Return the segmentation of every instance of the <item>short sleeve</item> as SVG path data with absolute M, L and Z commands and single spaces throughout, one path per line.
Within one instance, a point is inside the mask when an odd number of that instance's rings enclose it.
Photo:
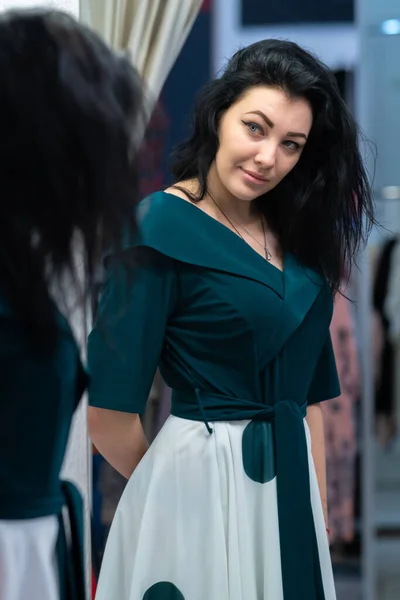
M 105 282 L 101 290 L 95 323 L 88 340 L 89 404 L 96 407 L 139 414 L 143 413 L 162 351 L 168 318 L 172 311 L 175 299 L 176 281 L 176 274 L 174 261 L 148 247 L 141 247 L 125 251 L 120 257 L 112 257 L 106 261 L 106 275 Z
M 313 377 L 308 394 L 308 405 L 310 405 L 340 396 L 341 393 L 332 342 L 330 333 L 329 333 L 322 349 Z

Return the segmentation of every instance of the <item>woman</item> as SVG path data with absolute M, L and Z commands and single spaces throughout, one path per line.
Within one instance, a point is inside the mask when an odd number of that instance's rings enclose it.
M 138 213 L 140 234 L 126 244 L 125 252 L 106 259 L 108 277 L 101 297 L 98 318 L 89 340 L 88 356 L 91 375 L 89 425 L 96 448 L 129 480 L 116 513 L 105 552 L 97 599 L 139 600 L 334 600 L 335 594 L 328 545 L 323 423 L 320 402 L 340 395 L 329 330 L 334 294 L 339 288 L 343 262 L 353 258 L 373 219 L 370 191 L 358 149 L 356 127 L 327 68 L 294 43 L 266 39 L 234 54 L 222 76 L 206 85 L 197 102 L 192 136 L 176 152 L 174 170 L 177 184 L 142 201 Z M 172 413 L 149 450 L 139 423 L 157 364 L 172 391 Z
M 2 13 L 0 20 L 0 120 L 2 133 L 0 143 L 0 169 L 3 191 L 0 212 L 0 420 L 2 427 L 0 440 L 0 600 L 82 600 L 86 597 L 82 550 L 83 544 L 82 507 L 78 490 L 70 483 L 59 480 L 72 418 L 87 383 L 79 356 L 79 350 L 68 321 L 71 309 L 83 308 L 99 257 L 119 240 L 132 215 L 135 195 L 135 175 L 132 165 L 134 146 L 132 133 L 142 100 L 138 78 L 126 60 L 116 56 L 91 32 L 66 15 L 52 11 Z M 62 508 L 67 507 L 68 526 L 64 527 Z M 66 541 L 66 529 L 71 531 L 72 547 Z M 82 273 L 88 285 L 82 286 Z

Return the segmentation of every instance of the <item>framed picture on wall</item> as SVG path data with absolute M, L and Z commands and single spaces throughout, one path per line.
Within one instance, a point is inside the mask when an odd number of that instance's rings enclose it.
M 354 0 L 330 0 L 326 2 L 318 0 L 241 0 L 241 21 L 243 26 L 259 26 L 275 24 L 298 24 L 351 23 L 354 19 Z

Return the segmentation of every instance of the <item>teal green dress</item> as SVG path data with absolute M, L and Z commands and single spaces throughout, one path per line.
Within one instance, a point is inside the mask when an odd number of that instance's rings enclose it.
M 42 354 L 29 340 L 22 324 L 3 299 L 0 303 L 0 419 L 2 426 L 0 444 L 0 596 L 18 599 L 29 598 L 33 600 L 82 600 L 86 597 L 83 567 L 83 517 L 81 497 L 76 487 L 70 482 L 60 480 L 60 473 L 66 449 L 73 414 L 87 384 L 87 377 L 80 360 L 78 347 L 66 320 L 58 313 L 59 337 L 54 353 L 50 356 Z M 65 524 L 67 519 L 71 542 L 67 544 Z M 53 522 L 55 527 L 55 540 L 51 535 Z M 62 517 L 62 508 L 66 508 L 66 519 Z
M 143 413 L 156 367 L 173 391 L 171 416 L 128 482 L 109 535 L 99 582 L 97 600 L 159 600 L 163 598 L 194 600 L 330 600 L 336 599 L 326 533 L 311 450 L 311 440 L 305 419 L 307 406 L 338 396 L 340 392 L 329 330 L 333 307 L 331 289 L 319 274 L 301 265 L 291 253 L 285 255 L 283 273 L 266 261 L 232 231 L 191 204 L 174 195 L 159 192 L 146 199 L 138 206 L 139 236 L 126 245 L 125 252 L 106 261 L 107 279 L 101 294 L 97 319 L 89 338 L 88 355 L 90 376 L 89 401 L 93 406 L 131 413 Z

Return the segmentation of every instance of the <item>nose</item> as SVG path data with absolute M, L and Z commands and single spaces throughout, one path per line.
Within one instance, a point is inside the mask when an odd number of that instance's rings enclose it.
M 265 169 L 271 169 L 275 165 L 277 148 L 275 143 L 270 139 L 268 140 L 264 140 L 262 144 L 259 148 L 257 154 L 255 158 L 256 163 L 261 167 Z

